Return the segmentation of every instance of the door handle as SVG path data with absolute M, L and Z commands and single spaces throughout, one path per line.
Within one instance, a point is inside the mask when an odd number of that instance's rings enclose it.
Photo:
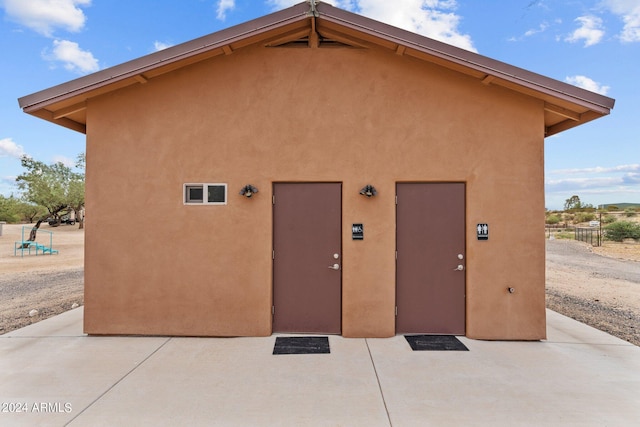
M 457 271 L 462 271 L 464 270 L 464 266 L 461 264 L 460 264 L 455 268 L 452 270 Z
M 330 266 L 328 266 L 329 269 L 338 270 L 340 270 L 340 265 L 336 263 L 337 264 L 334 264 Z

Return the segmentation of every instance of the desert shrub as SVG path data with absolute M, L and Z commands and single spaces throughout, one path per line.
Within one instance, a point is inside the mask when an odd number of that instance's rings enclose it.
M 640 240 L 640 224 L 635 222 L 627 221 L 617 221 L 610 224 L 605 227 L 605 238 L 612 241 L 621 242 L 625 239 L 629 239 Z
M 627 217 L 635 217 L 637 214 L 636 210 L 632 208 L 628 208 L 624 210 L 624 215 Z
M 560 216 L 556 214 L 552 214 L 552 215 L 547 216 L 546 220 L 546 224 L 553 225 L 555 225 L 561 222 L 561 218 Z
M 610 224 L 618 220 L 617 219 L 615 216 L 607 214 L 606 214 L 602 216 L 602 221 L 600 221 L 604 224 Z
M 579 212 L 575 215 L 574 222 L 575 223 L 580 223 L 595 220 L 596 217 L 594 213 L 586 212 Z
M 555 233 L 553 234 L 556 239 L 564 239 L 573 240 L 575 237 L 575 233 L 572 231 L 563 231 L 561 232 Z

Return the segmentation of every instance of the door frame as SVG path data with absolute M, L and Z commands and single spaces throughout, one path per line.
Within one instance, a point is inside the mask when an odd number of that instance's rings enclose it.
M 327 184 L 334 184 L 339 185 L 339 219 L 338 242 L 339 246 L 338 251 L 340 257 L 337 261 L 340 265 L 340 271 L 335 272 L 339 278 L 338 302 L 339 310 L 339 323 L 337 332 L 312 332 L 306 331 L 284 332 L 289 334 L 304 333 L 316 333 L 341 335 L 343 324 L 343 280 L 342 269 L 344 256 L 343 251 L 343 238 L 342 234 L 343 220 L 343 182 L 339 181 L 273 181 L 272 184 L 272 276 L 272 315 L 271 320 L 272 328 L 272 333 L 278 333 L 275 329 L 275 313 L 278 309 L 276 306 L 276 256 L 276 205 L 277 201 L 276 196 L 276 187 L 283 184 L 302 185 Z
M 464 308 L 463 306 L 462 333 L 454 333 L 453 335 L 466 335 L 467 329 L 467 315 L 468 307 L 467 288 L 468 284 L 467 269 L 468 265 L 467 246 L 467 181 L 396 181 L 395 185 L 396 197 L 398 193 L 398 186 L 405 184 L 422 184 L 426 185 L 449 184 L 462 184 L 462 197 L 463 201 L 462 214 L 462 249 L 464 257 L 462 263 L 464 267 L 463 300 Z M 396 299 L 395 304 L 396 308 L 395 327 L 396 333 L 403 333 L 398 331 L 398 294 L 399 284 L 398 275 L 399 271 L 398 264 L 398 255 L 396 255 L 396 276 L 395 291 Z M 396 252 L 398 249 L 399 224 L 398 219 L 398 200 L 396 200 Z M 442 333 L 447 334 L 451 335 L 450 333 Z

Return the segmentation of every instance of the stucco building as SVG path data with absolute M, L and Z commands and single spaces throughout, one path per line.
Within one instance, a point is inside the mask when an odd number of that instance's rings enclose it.
M 612 99 L 323 4 L 303 4 L 20 98 L 24 112 L 86 134 L 86 192 L 85 331 L 90 334 L 141 334 L 207 336 L 265 336 L 276 332 L 333 333 L 351 337 L 386 337 L 409 332 L 465 335 L 474 339 L 545 339 L 544 138 L 608 114 L 615 104 Z M 125 212 L 136 212 L 136 219 L 121 221 Z

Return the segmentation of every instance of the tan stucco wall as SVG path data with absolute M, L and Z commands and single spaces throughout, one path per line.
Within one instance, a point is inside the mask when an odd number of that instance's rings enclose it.
M 87 102 L 87 189 L 85 331 L 94 334 L 265 335 L 271 334 L 272 260 L 272 182 L 285 181 L 328 181 L 343 182 L 343 336 L 391 337 L 395 330 L 395 183 L 405 181 L 457 181 L 466 183 L 467 253 L 467 337 L 489 339 L 539 339 L 545 337 L 544 287 L 543 103 L 415 59 L 371 49 L 309 49 L 252 47 L 209 60 Z M 184 206 L 182 192 L 184 182 L 229 183 L 227 206 Z M 365 223 L 365 241 L 352 242 L 350 224 Z M 476 223 L 490 223 L 490 241 L 476 241 Z M 250 182 L 261 190 L 252 200 L 238 196 L 239 189 Z M 379 190 L 378 196 L 368 200 L 357 193 L 368 182 Z

